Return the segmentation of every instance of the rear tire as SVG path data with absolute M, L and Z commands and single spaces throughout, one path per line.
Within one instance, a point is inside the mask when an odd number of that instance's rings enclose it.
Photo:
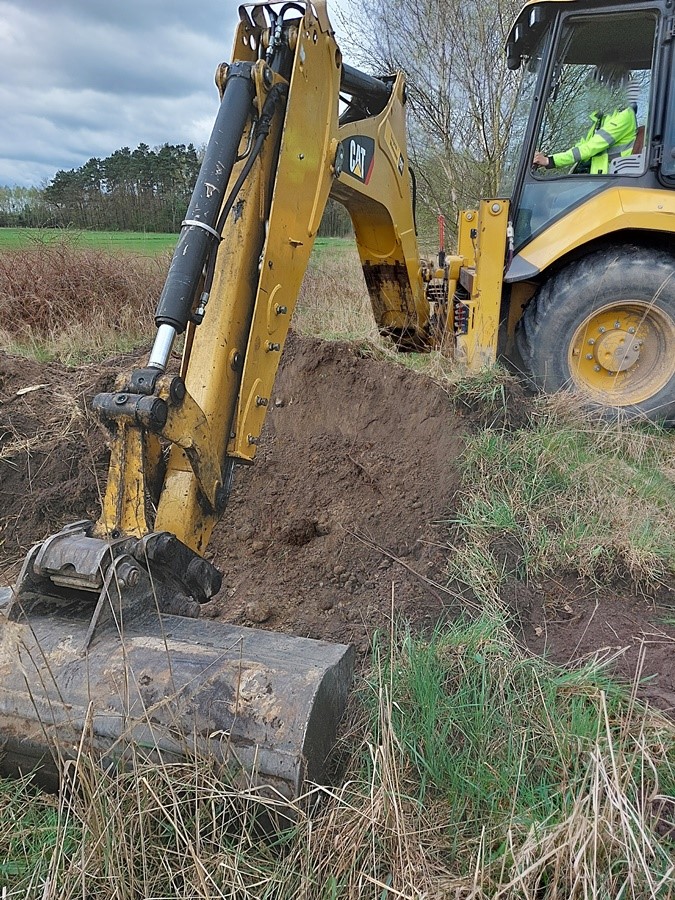
M 519 323 L 516 341 L 525 369 L 538 389 L 548 393 L 567 390 L 577 394 L 586 406 L 601 410 L 606 418 L 647 418 L 654 421 L 675 423 L 675 258 L 666 252 L 630 246 L 597 252 L 571 264 L 544 283 L 526 309 Z

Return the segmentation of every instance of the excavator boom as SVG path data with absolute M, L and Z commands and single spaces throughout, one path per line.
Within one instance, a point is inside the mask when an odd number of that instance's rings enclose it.
M 110 432 L 111 459 L 99 521 L 73 523 L 30 550 L 14 589 L 0 597 L 0 735 L 4 749 L 0 771 L 40 769 L 43 778 L 53 777 L 59 760 L 87 747 L 107 761 L 141 751 L 168 760 L 198 750 L 229 764 L 250 782 L 272 785 L 283 797 L 296 797 L 305 779 L 324 780 L 326 760 L 345 704 L 353 668 L 353 648 L 198 620 L 199 606 L 220 590 L 221 574 L 204 556 L 214 526 L 225 512 L 235 467 L 253 463 L 294 306 L 328 197 L 332 194 L 349 208 L 378 327 L 405 349 L 430 345 L 429 308 L 415 238 L 405 136 L 403 77 L 379 80 L 344 65 L 323 2 L 242 6 L 231 62 L 217 69 L 220 108 L 156 312 L 157 334 L 146 365 L 120 375 L 113 391 L 96 396 L 93 407 Z M 185 335 L 179 372 L 172 367 L 177 336 Z M 340 92 L 352 97 L 341 117 Z
M 321 780 L 351 682 L 352 648 L 200 621 L 199 608 L 220 591 L 222 574 L 205 556 L 213 530 L 227 508 L 234 471 L 254 461 L 296 300 L 327 201 L 331 196 L 349 210 L 377 328 L 401 350 L 429 350 L 445 328 L 458 360 L 473 372 L 492 364 L 499 351 L 518 352 L 534 383 L 547 390 L 575 389 L 586 404 L 605 413 L 673 420 L 675 405 L 675 295 L 672 289 L 673 183 L 672 14 L 665 0 L 652 4 L 543 0 L 525 5 L 506 45 L 509 66 L 526 68 L 524 117 L 513 131 L 512 185 L 507 198 L 485 199 L 459 216 L 457 255 L 445 254 L 443 239 L 437 267 L 420 261 L 415 233 L 413 188 L 406 143 L 404 75 L 374 77 L 343 64 L 323 0 L 242 5 L 232 58 L 215 75 L 222 101 L 156 312 L 157 334 L 146 364 L 120 375 L 112 391 L 97 395 L 93 406 L 110 433 L 110 464 L 100 518 L 68 525 L 30 550 L 14 588 L 0 597 L 0 771 L 38 767 L 52 776 L 59 760 L 89 747 L 107 760 L 141 751 L 164 758 L 199 751 L 228 763 L 249 782 L 271 785 L 286 798 L 298 795 L 304 779 Z M 538 171 L 539 136 L 566 119 L 556 106 L 559 78 L 577 86 L 588 68 L 618 63 L 640 76 L 651 152 L 627 145 L 606 174 Z M 173 365 L 178 338 L 183 342 L 181 366 Z

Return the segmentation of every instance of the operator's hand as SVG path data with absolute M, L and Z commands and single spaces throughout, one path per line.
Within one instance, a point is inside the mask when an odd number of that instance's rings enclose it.
M 534 153 L 533 165 L 543 167 L 548 167 L 549 163 L 549 157 L 543 154 L 540 150 Z

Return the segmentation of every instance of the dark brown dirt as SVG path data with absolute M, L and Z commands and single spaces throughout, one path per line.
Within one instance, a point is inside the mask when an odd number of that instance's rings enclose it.
M 633 683 L 637 677 L 642 680 L 640 696 L 673 715 L 675 708 L 675 579 L 660 586 L 648 596 L 638 594 L 629 578 L 617 578 L 612 583 L 598 587 L 568 575 L 560 578 L 529 585 L 514 580 L 510 581 L 502 596 L 514 612 L 526 644 L 535 652 L 546 655 L 556 662 L 565 665 L 598 657 L 611 661 L 611 670 L 623 680 Z
M 291 336 L 285 351 L 257 461 L 253 468 L 239 469 L 230 503 L 207 552 L 225 574 L 222 591 L 202 613 L 236 623 L 354 644 L 365 654 L 374 629 L 389 629 L 392 616 L 410 621 L 419 630 L 459 610 L 456 586 L 445 587 L 451 520 L 462 475 L 461 453 L 468 432 L 495 421 L 495 413 L 451 397 L 440 385 L 389 362 L 370 358 L 354 346 Z M 87 409 L 92 395 L 112 386 L 116 374 L 136 361 L 129 357 L 72 370 L 53 363 L 44 365 L 0 353 L 0 581 L 13 579 L 21 556 L 29 546 L 71 521 L 98 516 L 99 486 L 104 486 L 107 455 L 104 434 Z M 663 586 L 651 598 L 638 597 L 629 579 L 620 580 L 599 590 L 567 574 L 535 584 L 510 579 L 503 593 L 520 634 L 531 649 L 566 664 L 599 652 L 618 656 L 613 666 L 622 677 L 650 676 L 642 694 L 663 708 L 675 709 L 675 582 Z M 527 420 L 527 399 L 510 387 L 502 427 L 516 427 Z M 504 562 L 519 551 L 503 543 Z
M 259 460 L 253 468 L 238 473 L 229 509 L 213 540 L 213 556 L 225 574 L 225 586 L 212 611 L 236 623 L 253 624 L 312 637 L 351 642 L 365 650 L 374 629 L 389 628 L 392 609 L 419 626 L 436 622 L 452 599 L 441 588 L 426 585 L 425 578 L 445 584 L 442 574 L 447 556 L 447 526 L 440 524 L 451 515 L 460 479 L 457 459 L 463 448 L 465 425 L 441 387 L 391 363 L 363 357 L 353 346 L 295 338 L 288 344 L 275 389 Z

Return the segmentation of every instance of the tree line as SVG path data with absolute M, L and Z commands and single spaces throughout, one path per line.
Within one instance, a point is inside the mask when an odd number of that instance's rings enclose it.
M 142 142 L 134 151 L 125 146 L 104 159 L 92 158 L 78 168 L 58 171 L 44 188 L 0 187 L 0 227 L 48 227 L 105 230 L 122 230 L 156 232 L 178 232 L 198 176 L 203 154 L 193 144 L 181 145 L 164 144 L 154 150 Z M 349 215 L 337 204 L 330 201 L 319 234 L 342 236 L 350 231 Z
M 497 196 L 513 127 L 518 77 L 504 66 L 504 40 L 522 0 L 398 0 L 345 0 L 343 17 L 349 57 L 376 75 L 404 69 L 408 82 L 409 150 L 418 185 L 418 224 L 423 240 L 432 241 L 438 212 L 446 215 L 451 232 L 459 210 L 473 207 L 481 197 Z M 134 151 L 124 147 L 103 160 L 93 158 L 78 169 L 59 171 L 45 188 L 0 188 L 0 225 L 46 225 L 83 228 L 178 231 L 199 170 L 201 153 L 192 145 L 165 145 L 153 150 L 141 143 Z M 344 235 L 352 230 L 346 210 L 330 200 L 319 234 Z M 378 22 L 378 28 L 359 30 L 349 26 L 356 21 Z
M 0 225 L 41 226 L 67 228 L 172 232 L 178 230 L 198 174 L 200 165 L 200 154 L 193 144 L 183 145 L 164 144 L 154 150 L 142 142 L 134 151 L 125 146 L 104 159 L 92 158 L 78 168 L 58 171 L 44 188 L 0 188 Z

